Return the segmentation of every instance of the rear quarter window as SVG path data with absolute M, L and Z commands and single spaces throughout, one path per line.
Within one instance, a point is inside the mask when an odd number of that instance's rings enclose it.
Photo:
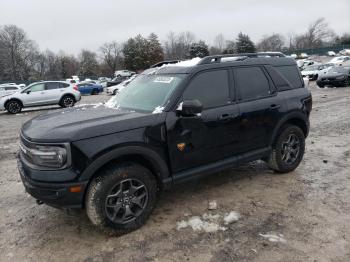
M 303 87 L 303 83 L 299 70 L 296 65 L 288 65 L 284 66 L 275 66 L 273 67 L 277 74 L 271 74 L 271 76 L 278 90 L 281 91 L 292 89 L 300 88 Z

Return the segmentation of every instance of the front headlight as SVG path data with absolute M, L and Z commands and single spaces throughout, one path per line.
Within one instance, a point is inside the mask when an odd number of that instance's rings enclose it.
M 66 145 L 34 145 L 30 148 L 20 143 L 21 152 L 22 151 L 28 161 L 32 164 L 38 166 L 46 167 L 51 168 L 60 168 L 64 167 L 67 163 L 68 157 L 68 150 Z

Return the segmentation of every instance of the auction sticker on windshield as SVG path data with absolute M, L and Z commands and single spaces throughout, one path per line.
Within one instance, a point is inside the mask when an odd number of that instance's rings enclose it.
M 171 77 L 159 76 L 155 78 L 154 81 L 154 82 L 165 83 L 171 83 L 171 81 L 175 78 Z

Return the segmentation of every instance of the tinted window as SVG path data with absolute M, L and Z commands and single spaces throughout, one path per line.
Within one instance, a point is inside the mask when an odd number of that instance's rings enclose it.
M 30 87 L 27 91 L 31 90 L 29 91 L 33 92 L 46 90 L 45 89 L 45 83 L 38 83 L 40 84 L 36 84 Z
M 13 87 L 5 87 L 5 90 L 17 90 L 19 88 Z
M 291 65 L 289 66 L 276 66 L 275 69 L 291 84 L 293 88 L 299 88 L 303 86 L 303 83 L 302 83 L 299 71 L 296 66 Z
M 60 88 L 59 87 L 59 83 L 57 82 L 48 82 L 50 83 L 46 83 L 46 90 L 51 90 Z
M 241 99 L 245 100 L 254 99 L 270 95 L 269 83 L 267 78 L 261 68 L 257 67 L 248 67 L 244 68 L 235 68 L 235 81 L 240 91 Z
M 65 83 L 59 83 L 60 87 L 61 88 L 65 88 L 71 86 L 69 84 Z
M 228 104 L 229 94 L 228 74 L 227 70 L 215 70 L 201 73 L 193 78 L 188 86 L 185 91 L 183 97 L 184 100 L 193 100 L 197 99 L 201 102 L 204 108 L 209 108 Z

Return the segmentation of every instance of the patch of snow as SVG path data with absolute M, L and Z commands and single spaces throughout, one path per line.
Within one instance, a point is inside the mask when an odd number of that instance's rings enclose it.
M 227 225 L 234 222 L 238 221 L 240 217 L 240 214 L 239 213 L 235 211 L 231 211 L 231 212 L 227 214 L 224 218 L 224 222 L 226 226 Z
M 276 234 L 278 235 L 272 234 L 260 234 L 258 235 L 264 238 L 266 238 L 271 242 L 280 242 L 284 243 L 287 241 L 283 238 L 285 237 L 281 234 Z
M 210 200 L 212 201 L 209 201 L 208 205 L 208 209 L 211 210 L 216 210 L 218 205 L 217 206 L 217 202 L 214 200 Z
M 174 66 L 189 67 L 197 65 L 201 59 L 200 57 L 197 57 L 193 58 L 189 60 L 180 61 L 180 62 L 173 64 L 168 64 L 164 66 Z
M 164 108 L 165 107 L 157 106 L 152 113 L 153 114 L 159 114 L 163 112 Z
M 195 216 L 191 218 L 186 222 L 187 221 L 182 221 L 178 223 L 178 227 L 177 228 L 178 230 L 183 228 L 190 227 L 195 231 L 204 231 L 208 233 L 215 232 L 219 230 L 223 230 L 222 231 L 226 230 L 226 228 L 221 226 L 218 224 L 214 222 L 205 221 L 200 218 L 201 217 Z
M 94 105 L 93 108 L 97 108 L 103 105 L 103 103 L 98 103 Z
M 240 216 L 238 212 L 232 211 L 231 212 L 227 214 L 223 217 L 222 215 L 218 214 L 210 214 L 204 213 L 201 217 L 197 216 L 193 216 L 187 220 L 188 221 L 183 220 L 177 223 L 177 230 L 183 229 L 189 227 L 193 229 L 191 230 L 198 231 L 203 231 L 209 233 L 220 231 L 224 231 L 228 228 L 222 225 L 222 221 L 223 222 L 227 225 L 233 222 L 238 220 Z

